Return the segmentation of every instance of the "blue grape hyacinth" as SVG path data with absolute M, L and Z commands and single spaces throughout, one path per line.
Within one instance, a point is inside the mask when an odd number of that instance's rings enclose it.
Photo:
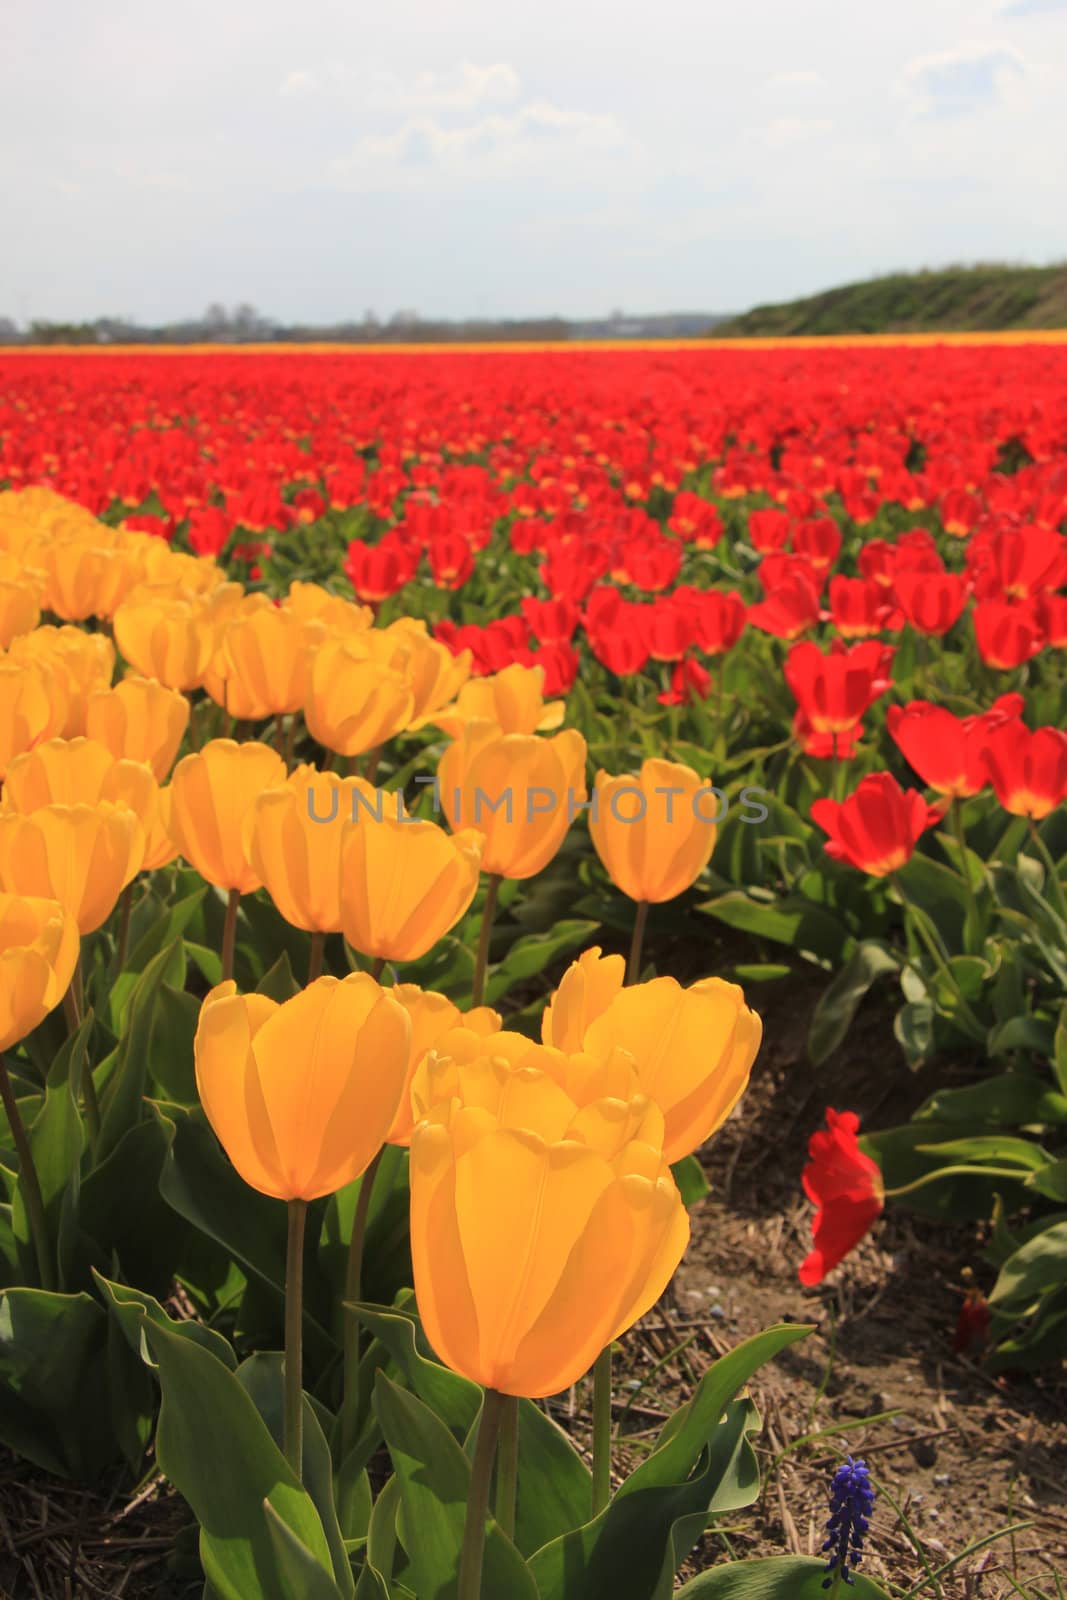
M 826 1526 L 828 1535 L 822 1547 L 824 1553 L 831 1553 L 822 1587 L 828 1589 L 839 1579 L 850 1585 L 854 1580 L 852 1571 L 861 1561 L 864 1538 L 868 1530 L 875 1497 L 865 1460 L 849 1457 L 834 1473 L 830 1490 L 830 1516 Z

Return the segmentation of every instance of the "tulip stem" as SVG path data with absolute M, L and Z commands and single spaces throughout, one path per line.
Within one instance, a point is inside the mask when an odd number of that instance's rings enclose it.
M 343 1342 L 343 1386 L 341 1444 L 343 1463 L 356 1440 L 360 1423 L 359 1408 L 360 1329 L 358 1313 L 351 1307 L 362 1299 L 362 1275 L 366 1230 L 373 1188 L 385 1147 L 381 1146 L 364 1171 L 354 1213 L 347 1261 Z
M 52 1267 L 43 1197 L 29 1139 L 15 1097 L 4 1058 L 0 1054 L 0 1096 L 19 1162 L 19 1179 L 37 1261 L 41 1288 L 49 1292 L 55 1288 L 55 1278 Z
M 519 1442 L 518 1431 L 518 1398 L 513 1396 L 504 1396 L 500 1426 L 497 1466 L 495 1513 L 497 1523 L 508 1537 L 514 1539 L 517 1491 Z
M 370 975 L 376 982 L 379 981 L 384 970 L 386 962 L 386 957 L 380 956 L 373 959 L 370 969 Z
M 493 1463 L 501 1417 L 506 1397 L 494 1389 L 486 1389 L 480 1418 L 472 1468 L 459 1570 L 456 1600 L 480 1600 L 482 1568 Z
M 227 900 L 221 948 L 222 980 L 226 981 L 233 978 L 237 914 L 240 896 L 240 891 L 236 888 L 230 888 Z
M 958 1019 L 972 1039 L 979 1043 L 985 1040 L 986 1033 L 966 998 L 952 969 L 926 925 L 926 914 L 921 907 L 913 905 L 904 891 L 898 875 L 894 873 L 891 878 L 904 909 L 906 918 L 910 912 L 910 922 L 915 928 L 936 969 L 954 994 L 958 1005 Z
M 963 877 L 966 892 L 968 915 L 974 941 L 977 945 L 979 937 L 979 925 L 977 901 L 969 870 L 965 832 L 962 813 L 962 799 L 958 796 L 954 796 L 951 806 L 952 825 L 960 857 L 960 870 Z
M 649 908 L 649 901 L 638 901 L 637 906 L 627 967 L 626 980 L 628 984 L 636 983 L 640 977 L 643 945 L 645 929 Z
M 1062 919 L 1067 920 L 1067 905 L 1056 865 L 1047 846 L 1042 838 L 1035 819 L 1031 816 L 1028 821 L 1031 840 L 1046 870 L 1046 889 L 1054 908 Z
M 87 1126 L 90 1152 L 95 1148 L 101 1129 L 101 1115 L 90 1062 L 86 1059 L 79 1074 L 79 1081 L 74 1085 L 75 1095 L 83 1100 L 85 1117 Z M 81 1025 L 85 1013 L 84 990 L 81 955 L 80 951 L 64 1001 L 69 1034 L 73 1035 Z
M 593 1370 L 593 1432 L 592 1511 L 594 1518 L 608 1505 L 611 1494 L 611 1472 L 612 1450 L 611 1428 L 612 1412 L 612 1352 L 610 1342 L 597 1357 Z
M 964 1176 L 973 1176 L 1011 1178 L 1023 1183 L 1029 1175 L 1031 1168 L 1019 1166 L 1015 1168 L 977 1165 L 956 1165 L 931 1171 L 908 1183 L 893 1189 L 884 1190 L 885 1199 L 894 1199 L 914 1192 L 943 1179 Z
M 122 891 L 119 903 L 119 924 L 116 954 L 116 971 L 121 972 L 125 964 L 128 948 L 134 884 L 132 880 Z
M 484 1000 L 490 941 L 501 879 L 499 874 L 490 874 L 487 883 L 487 892 L 482 914 L 482 918 L 472 986 L 472 1006 L 477 1007 L 483 1004 Z
M 286 745 L 285 731 L 286 723 L 285 715 L 278 715 L 275 720 L 274 735 L 275 751 L 285 761 Z
M 305 1200 L 293 1199 L 288 1202 L 288 1227 L 285 1296 L 284 1414 L 283 1431 L 284 1453 L 297 1478 L 302 1480 L 303 1450 L 302 1329 L 303 1311 L 303 1268 L 304 1238 L 307 1204 Z
M 315 982 L 321 975 L 323 966 L 325 939 L 325 933 L 321 931 L 313 931 L 311 937 L 308 975 L 307 984 Z

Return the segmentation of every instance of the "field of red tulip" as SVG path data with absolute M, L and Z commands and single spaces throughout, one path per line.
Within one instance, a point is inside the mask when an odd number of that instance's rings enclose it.
M 893 1557 L 908 1517 L 842 1428 L 820 1430 L 826 1525 L 780 1551 L 745 1557 L 744 1522 L 779 1466 L 755 1407 L 766 1372 L 845 1304 L 856 1261 L 895 1216 L 981 1241 L 953 1340 L 929 1359 L 963 1361 L 989 1386 L 1061 1381 L 1067 1325 L 1067 343 L 408 352 L 33 353 L 0 357 L 0 1441 L 22 1471 L 129 1496 L 162 1478 L 187 1502 L 198 1542 L 174 1535 L 173 1567 L 204 1600 L 761 1600 L 1064 1596 L 1051 1548 L 1004 1577 Z M 626 1426 L 676 1349 L 635 1378 L 629 1355 L 643 1326 L 680 1332 L 676 1275 L 688 1249 L 705 1251 L 716 1138 L 747 1118 L 767 1024 L 800 979 L 817 995 L 802 1044 L 805 1218 L 793 1268 L 812 1310 L 722 1346 L 644 1434 Z M 874 1017 L 878 1075 L 906 1120 L 861 1118 L 822 1086 Z M 0 1592 L 46 1593 L 1 1516 Z M 88 1586 L 74 1547 L 50 1594 L 142 1593 Z

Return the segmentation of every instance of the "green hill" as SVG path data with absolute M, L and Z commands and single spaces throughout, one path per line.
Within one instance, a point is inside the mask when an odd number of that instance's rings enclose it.
M 836 334 L 988 331 L 1021 328 L 1067 328 L 1067 264 L 1045 267 L 981 265 L 887 275 L 786 303 L 760 306 L 714 327 L 714 336 L 775 337 Z

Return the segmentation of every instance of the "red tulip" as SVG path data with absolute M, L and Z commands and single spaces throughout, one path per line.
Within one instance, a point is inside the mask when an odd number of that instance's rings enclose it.
M 977 794 L 989 781 L 983 754 L 991 729 L 1021 714 L 1024 703 L 1022 695 L 1008 694 L 998 698 L 988 712 L 961 720 L 945 708 L 923 701 L 912 701 L 906 707 L 891 706 L 887 716 L 888 730 L 910 765 L 927 786 L 944 795 L 963 798 Z
M 1044 641 L 1035 607 L 1032 603 L 1014 603 L 996 600 L 985 600 L 975 605 L 973 617 L 977 647 L 982 660 L 988 665 L 1001 670 L 1011 670 L 1021 665 L 1041 650 Z
M 807 1286 L 817 1285 L 862 1240 L 884 1208 L 885 1196 L 880 1167 L 858 1147 L 859 1118 L 852 1112 L 839 1113 L 828 1107 L 826 1111 L 827 1131 L 819 1130 L 809 1140 L 809 1161 L 801 1175 L 805 1193 L 815 1207 L 813 1248 L 799 1268 L 800 1281 Z
M 1032 732 L 1019 720 L 1010 720 L 993 729 L 986 738 L 983 755 L 986 771 L 1001 804 L 1010 813 L 1039 820 L 1045 817 L 1067 798 L 1067 734 L 1055 727 L 1042 727 Z
M 839 734 L 847 731 L 857 723 L 872 703 L 891 686 L 890 668 L 894 651 L 892 647 L 869 641 L 848 648 L 835 639 L 827 656 L 814 642 L 806 641 L 794 645 L 787 655 L 784 670 L 786 679 L 811 729 L 817 733 Z
M 967 581 L 958 574 L 938 573 L 909 569 L 898 572 L 893 581 L 893 593 L 907 621 L 920 633 L 936 637 L 944 635 L 955 624 L 965 607 L 969 593 Z
M 825 848 L 832 859 L 844 861 L 873 877 L 883 877 L 903 866 L 910 858 L 921 834 L 943 815 L 943 808 L 929 805 L 918 790 L 901 790 L 895 778 L 886 771 L 865 776 L 854 792 L 841 803 L 826 797 L 815 802 L 810 809 L 811 819 L 829 835 Z

